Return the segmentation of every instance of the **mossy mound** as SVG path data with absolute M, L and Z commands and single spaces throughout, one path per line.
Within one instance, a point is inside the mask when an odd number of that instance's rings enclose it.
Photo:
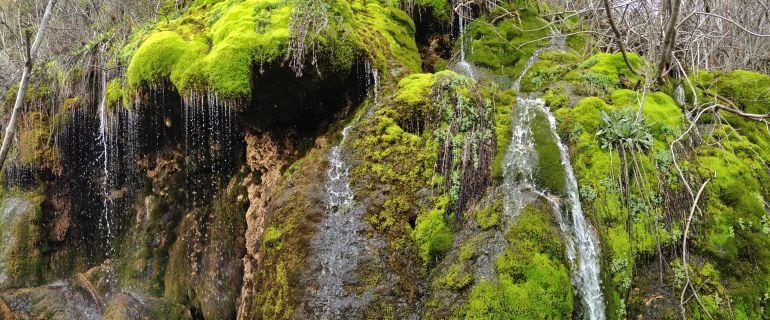
M 644 79 L 642 76 L 634 75 L 628 68 L 624 61 L 621 53 L 598 53 L 585 60 L 563 76 L 563 79 L 567 80 L 575 85 L 575 93 L 582 96 L 599 96 L 603 97 L 617 89 L 624 89 L 641 90 Z M 637 70 L 642 70 L 646 63 L 641 57 L 634 53 L 627 53 L 628 58 L 632 66 Z
M 134 34 L 133 42 L 125 46 L 123 55 L 132 56 L 127 75 L 127 85 L 134 89 L 171 82 L 179 93 L 199 92 L 216 94 L 220 99 L 247 99 L 262 90 L 253 81 L 265 69 L 282 65 L 287 56 L 292 37 L 302 36 L 292 33 L 292 18 L 296 10 L 308 10 L 304 1 L 249 0 L 241 2 L 223 1 L 197 1 L 179 17 L 173 20 L 159 22 L 150 32 Z M 321 76 L 351 69 L 357 57 L 361 55 L 368 56 L 376 66 L 385 71 L 399 66 L 413 72 L 419 69 L 419 58 L 413 38 L 414 26 L 408 16 L 397 8 L 375 2 L 351 1 L 335 1 L 322 8 L 306 19 L 326 19 L 328 24 L 321 30 L 302 30 L 309 33 L 320 32 L 306 44 L 313 61 L 301 61 L 316 69 L 315 73 Z
M 501 8 L 492 11 L 489 16 L 482 16 L 469 23 L 465 36 L 465 51 L 469 62 L 476 66 L 487 69 L 492 73 L 504 76 L 510 79 L 516 79 L 523 69 L 526 61 L 538 48 L 546 46 L 549 41 L 548 37 L 550 30 L 546 27 L 547 22 L 540 17 L 536 8 L 527 6 L 528 2 L 516 1 L 503 4 Z M 516 17 L 496 20 L 494 24 L 490 23 L 493 17 L 504 16 L 506 11 L 515 13 Z M 459 44 L 454 46 L 459 48 Z
M 469 300 L 463 315 L 456 314 L 467 319 L 561 319 L 571 317 L 574 306 L 571 281 L 565 262 L 564 245 L 551 213 L 529 205 L 521 213 L 515 225 L 511 227 L 506 236 L 509 245 L 495 261 L 495 269 L 498 281 L 484 280 L 474 285 L 470 290 Z
M 44 281 L 48 265 L 44 259 L 48 249 L 48 234 L 43 227 L 46 221 L 41 205 L 46 197 L 34 194 L 28 194 L 21 198 L 7 197 L 3 202 L 4 207 L 7 208 L 0 219 L 0 255 L 0 287 L 26 287 L 39 285 Z

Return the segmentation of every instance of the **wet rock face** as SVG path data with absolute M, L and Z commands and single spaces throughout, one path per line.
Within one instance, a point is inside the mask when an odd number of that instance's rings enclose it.
M 192 318 L 189 311 L 184 306 L 170 302 L 164 299 L 152 297 L 131 293 L 119 293 L 114 296 L 108 305 L 102 319 L 105 320 L 150 320 L 155 319 L 184 320 L 191 320 Z
M 37 319 L 66 320 L 70 319 L 99 320 L 101 313 L 98 304 L 94 301 L 88 292 L 74 285 L 69 281 L 62 281 L 41 287 L 13 290 L 2 293 L 0 297 L 7 305 L 12 312 L 15 319 Z
M 21 198 L 7 198 L 2 203 L 2 210 L 0 210 L 0 288 L 19 281 L 18 277 L 25 277 L 17 272 L 20 270 L 15 269 L 14 265 L 18 261 L 8 261 L 8 259 L 20 258 L 13 255 L 14 252 L 19 250 L 19 246 L 25 246 L 26 244 L 18 242 L 24 239 L 18 239 L 19 234 L 14 230 L 19 230 L 22 224 L 28 221 L 28 216 L 33 208 L 33 204 L 26 200 Z
M 245 246 L 246 250 L 243 260 L 243 285 L 239 301 L 238 314 L 238 319 L 248 319 L 252 308 L 253 296 L 256 291 L 256 273 L 260 271 L 264 254 L 260 249 L 263 235 L 267 226 L 265 222 L 269 213 L 268 204 L 274 191 L 281 179 L 283 169 L 287 163 L 289 156 L 293 154 L 295 149 L 292 142 L 288 139 L 281 141 L 274 138 L 273 134 L 268 133 L 260 134 L 250 134 L 246 134 L 246 162 L 251 172 L 245 179 L 244 183 L 247 187 L 249 204 L 246 214 Z

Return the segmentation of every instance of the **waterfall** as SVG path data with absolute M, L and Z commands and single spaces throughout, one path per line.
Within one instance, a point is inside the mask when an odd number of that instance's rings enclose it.
M 352 205 L 353 199 L 353 194 L 349 185 L 349 169 L 342 158 L 342 148 L 352 126 L 347 126 L 342 131 L 342 139 L 339 144 L 332 148 L 329 158 L 330 167 L 327 172 L 327 177 L 326 188 L 328 195 L 327 210 L 334 212 L 341 212 L 346 211 Z
M 344 159 L 343 150 L 352 126 L 350 125 L 342 130 L 342 139 L 339 144 L 332 148 L 328 158 L 330 167 L 327 172 L 325 187 L 327 194 L 325 216 L 315 243 L 317 244 L 316 253 L 321 266 L 321 271 L 317 278 L 318 289 L 310 299 L 310 304 L 316 314 L 322 319 L 338 319 L 348 313 L 366 306 L 366 302 L 361 299 L 357 294 L 345 292 L 346 285 L 355 283 L 359 257 L 363 254 L 365 238 L 363 233 L 365 226 L 361 219 L 363 212 L 362 208 L 354 208 L 354 196 L 349 183 L 349 168 Z
M 523 193 L 527 190 L 532 188 L 533 182 L 533 173 L 538 160 L 538 155 L 536 150 L 532 132 L 529 123 L 535 118 L 535 113 L 531 108 L 523 107 L 522 106 L 529 103 L 529 100 L 519 99 L 517 105 L 512 116 L 512 133 L 511 141 L 504 159 L 505 163 L 503 170 L 503 175 L 506 186 L 509 186 L 505 190 L 504 213 L 509 220 L 515 217 L 523 206 Z
M 674 98 L 677 103 L 681 106 L 682 106 L 686 103 L 685 98 L 685 92 L 684 87 L 680 78 L 676 78 L 676 83 L 674 93 Z
M 366 77 L 365 82 L 365 86 L 367 87 L 371 86 L 373 91 L 372 93 L 373 95 L 374 104 L 379 104 L 379 88 L 380 84 L 379 69 L 372 67 L 370 60 L 366 60 L 364 64 L 365 70 L 364 70 Z
M 599 258 L 600 248 L 598 236 L 586 220 L 582 208 L 579 197 L 577 180 L 570 162 L 568 150 L 559 137 L 556 128 L 556 120 L 552 113 L 545 107 L 545 103 L 542 99 L 528 100 L 524 104 L 527 108 L 534 107 L 547 116 L 548 122 L 552 135 L 558 146 L 560 153 L 561 162 L 565 175 L 566 206 L 570 215 L 562 212 L 562 208 L 553 196 L 545 196 L 551 203 L 560 223 L 560 228 L 563 234 L 567 248 L 567 254 L 573 268 L 573 281 L 578 290 L 587 309 L 588 318 L 592 320 L 605 319 L 604 306 L 600 283 L 600 269 Z M 565 216 L 570 219 L 568 223 L 564 221 Z
M 188 187 L 187 196 L 193 206 L 208 203 L 222 187 L 223 179 L 234 167 L 232 155 L 236 147 L 234 140 L 236 138 L 235 103 L 219 99 L 218 95 L 214 93 L 199 93 L 191 91 L 182 100 L 180 115 L 184 132 L 185 172 L 185 177 Z
M 525 63 L 521 73 L 514 81 L 512 85 L 512 89 L 518 93 L 520 89 L 520 83 L 523 78 L 536 61 L 537 62 L 540 56 L 544 51 L 549 50 L 562 50 L 566 44 L 566 37 L 557 30 L 553 29 L 550 37 L 551 39 L 549 47 L 545 48 L 540 48 L 535 51 L 528 59 Z
M 550 203 L 565 242 L 567 256 L 570 262 L 572 274 L 572 281 L 584 305 L 587 318 L 593 320 L 605 319 L 603 300 L 600 283 L 600 271 L 599 258 L 600 248 L 597 234 L 585 219 L 579 198 L 577 181 L 569 159 L 568 149 L 562 142 L 557 132 L 555 118 L 545 104 L 544 100 L 537 98 L 524 98 L 520 95 L 517 99 L 517 105 L 512 115 L 512 139 L 505 158 L 504 176 L 505 194 L 505 216 L 509 219 L 514 218 L 524 206 L 527 196 L 541 197 Z M 538 112 L 547 118 L 552 137 L 558 146 L 560 154 L 560 160 L 565 176 L 565 199 L 545 191 L 537 186 L 533 177 L 533 173 L 539 161 L 531 126 Z M 512 85 L 518 92 L 521 79 L 535 62 L 544 49 L 539 49 L 527 60 L 522 73 Z M 552 37 L 550 49 L 563 47 L 563 36 L 557 34 Z

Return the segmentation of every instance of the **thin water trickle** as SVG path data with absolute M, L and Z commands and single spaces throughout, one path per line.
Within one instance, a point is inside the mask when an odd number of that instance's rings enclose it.
M 467 19 L 466 15 L 470 16 L 469 8 L 465 5 L 459 5 L 459 12 L 457 13 L 460 43 L 460 61 L 458 64 L 459 69 L 457 71 L 473 79 L 475 79 L 473 68 L 466 60 L 466 56 L 465 33 L 467 26 Z
M 315 294 L 316 311 L 321 319 L 334 319 L 343 317 L 346 312 L 350 312 L 359 307 L 361 300 L 355 293 L 346 292 L 346 285 L 354 283 L 356 277 L 355 272 L 358 266 L 360 254 L 364 240 L 363 235 L 364 225 L 360 218 L 361 211 L 354 208 L 354 196 L 349 184 L 349 168 L 344 160 L 343 149 L 352 126 L 343 128 L 341 142 L 332 148 L 329 157 L 330 168 L 328 169 L 325 186 L 327 194 L 326 213 L 317 241 L 317 253 L 321 268 L 321 272 L 317 279 L 318 289 Z
M 109 145 L 107 129 L 107 122 L 108 124 L 106 105 L 107 83 L 107 71 L 103 68 L 101 75 L 101 92 L 102 96 L 99 105 L 99 134 L 98 138 L 101 149 L 100 158 L 102 162 L 102 174 L 103 174 L 101 187 L 102 205 L 103 205 L 101 218 L 103 227 L 105 228 L 106 236 L 105 238 L 106 254 L 111 255 L 113 249 L 111 244 L 112 230 L 110 218 L 109 196 L 109 183 L 110 179 L 109 162 Z M 102 51 L 104 50 L 104 46 L 102 46 Z
M 230 102 L 222 100 L 214 93 L 199 93 L 191 91 L 182 99 L 181 122 L 181 128 L 184 132 L 184 152 L 186 164 L 185 171 L 185 177 L 188 186 L 186 195 L 193 207 L 203 204 L 207 204 L 220 190 L 224 182 L 223 177 L 233 168 L 232 157 L 235 146 L 235 136 L 236 124 L 234 120 L 235 111 Z
M 517 92 L 521 91 L 520 90 L 521 81 L 526 74 L 529 70 L 538 60 L 540 56 L 544 51 L 551 50 L 557 50 L 562 51 L 566 43 L 566 37 L 557 30 L 552 30 L 551 39 L 549 47 L 541 48 L 537 49 L 528 59 L 525 63 L 524 67 L 520 75 L 514 81 L 512 85 L 512 89 Z
M 677 83 L 674 92 L 674 97 L 676 102 L 682 107 L 685 103 L 685 92 L 684 87 L 681 81 L 682 80 L 677 80 Z
M 374 104 L 379 104 L 379 95 L 380 79 L 379 70 L 371 65 L 371 62 L 367 59 L 364 64 L 364 70 L 366 78 L 365 81 L 365 87 L 372 87 L 372 92 L 373 96 Z

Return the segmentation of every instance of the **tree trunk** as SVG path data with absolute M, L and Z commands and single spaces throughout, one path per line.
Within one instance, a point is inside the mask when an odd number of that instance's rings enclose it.
M 620 50 L 625 63 L 629 69 L 631 73 L 635 75 L 640 75 L 634 68 L 630 62 L 627 56 L 625 45 L 622 35 L 619 30 L 613 19 L 611 10 L 612 8 L 608 0 L 603 0 L 604 5 L 606 13 L 608 19 L 612 30 L 615 35 Z
M 669 66 L 671 63 L 672 57 L 677 35 L 677 27 L 681 3 L 681 0 L 673 0 L 671 4 L 671 16 L 665 32 L 665 36 L 661 56 L 657 70 L 657 80 L 659 84 L 663 84 L 665 81 L 665 77 L 668 72 Z
M 2 171 L 17 126 L 19 116 L 23 105 L 24 97 L 29 81 L 38 50 L 41 44 L 44 32 L 52 15 L 53 8 L 58 0 L 49 0 L 34 40 L 30 48 L 29 37 L 27 37 L 27 47 L 24 68 L 19 88 L 9 122 L 6 127 L 2 145 L 0 148 L 0 171 Z

